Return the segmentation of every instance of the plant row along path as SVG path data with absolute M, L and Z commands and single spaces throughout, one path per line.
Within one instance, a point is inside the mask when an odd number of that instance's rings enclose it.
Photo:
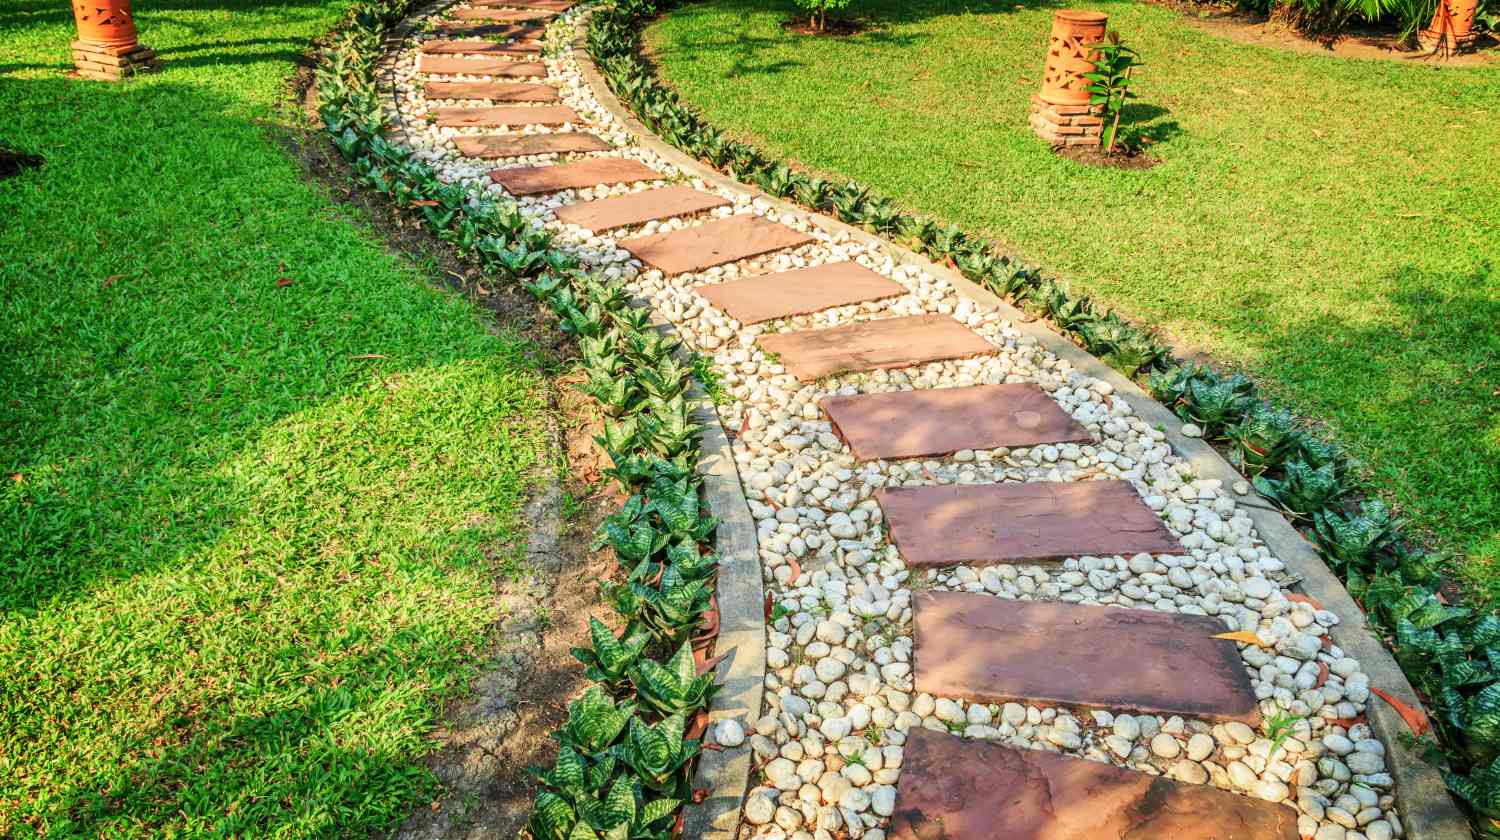
M 693 352 L 727 429 L 759 532 L 760 563 L 771 590 L 766 709 L 759 719 L 716 724 L 717 744 L 737 748 L 748 738 L 760 769 L 742 816 L 755 836 L 981 837 L 999 816 L 985 797 L 1024 788 L 1004 811 L 1013 829 L 1120 837 L 1134 832 L 1267 837 L 1361 840 L 1404 836 L 1381 743 L 1361 717 L 1376 687 L 1327 634 L 1340 617 L 1290 593 L 1284 564 L 1259 541 L 1238 499 L 1250 490 L 1199 478 L 1106 382 L 1082 374 L 946 284 L 843 232 L 829 232 L 745 194 L 687 178 L 643 148 L 596 102 L 570 56 L 543 57 L 540 22 L 565 41 L 573 15 L 557 0 L 454 6 L 404 42 L 389 65 L 394 114 L 368 84 L 380 20 L 348 35 L 324 74 L 325 121 L 365 182 L 418 209 L 436 229 L 502 277 L 526 284 L 579 339 L 591 377 L 583 387 L 612 417 L 601 439 L 631 500 L 600 531 L 627 575 L 606 589 L 623 631 L 596 622 L 592 649 L 578 651 L 598 685 L 573 706 L 529 827 L 535 838 L 666 836 L 683 801 L 711 686 L 713 527 L 692 472 L 697 439 L 678 342 Z M 859 194 L 803 180 L 714 135 L 704 142 L 782 194 L 815 188 L 843 216 L 902 230 L 974 272 L 1031 291 L 1055 318 L 1079 311 L 1063 290 Z M 635 27 L 651 8 L 618 6 L 596 14 L 589 42 L 614 85 L 678 142 L 705 132 L 641 74 L 633 56 Z M 1132 373 L 1160 360 L 1161 350 L 1118 320 L 1089 322 L 1112 342 L 1106 357 Z M 1184 392 L 1230 388 L 1195 371 Z M 650 311 L 673 323 L 676 339 L 650 330 Z M 400 146 L 376 136 L 388 117 Z

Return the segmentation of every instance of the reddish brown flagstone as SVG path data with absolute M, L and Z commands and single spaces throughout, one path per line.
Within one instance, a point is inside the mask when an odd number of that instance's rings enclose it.
M 539 125 L 560 125 L 566 123 L 579 123 L 580 117 L 572 109 L 564 106 L 537 106 L 529 107 L 507 106 L 474 108 L 442 108 L 435 111 L 436 125 L 453 127 L 472 126 L 481 127 Z
M 967 357 L 994 352 L 995 346 L 946 315 L 928 314 L 860 322 L 831 328 L 769 335 L 759 339 L 759 346 L 768 353 L 778 354 L 786 368 L 801 381 L 808 381 L 839 372 L 905 367 L 933 361 Z
M 988 449 L 998 447 L 1027 447 L 1043 443 L 1092 442 L 1091 434 L 1063 410 L 1046 392 L 1032 384 L 1004 384 L 826 397 L 819 404 L 859 460 L 892 459 L 947 454 L 966 449 Z
M 573 132 L 557 132 L 541 134 L 518 134 L 455 138 L 455 146 L 460 153 L 470 157 L 494 159 L 540 154 L 602 151 L 611 148 L 608 144 L 592 134 Z
M 546 66 L 540 62 L 520 62 L 496 58 L 471 58 L 433 57 L 423 56 L 420 61 L 420 71 L 429 74 L 458 74 L 481 75 L 501 77 L 546 77 Z
M 557 89 L 545 84 L 484 82 L 454 82 L 428 81 L 425 85 L 425 95 L 430 99 L 470 99 L 500 102 L 554 102 L 560 99 Z
M 603 232 L 650 221 L 691 214 L 727 205 L 732 202 L 722 197 L 683 185 L 675 185 L 597 200 L 577 202 L 559 209 L 556 213 L 558 220 L 596 232 Z
M 544 21 L 557 16 L 556 12 L 545 10 L 530 10 L 479 8 L 469 8 L 452 11 L 453 20 L 472 21 L 521 22 Z
M 1217 618 L 1143 610 L 1053 602 L 1021 601 L 968 592 L 919 591 L 912 594 L 915 617 L 915 691 L 985 703 L 1024 702 L 1045 705 L 1063 705 L 1242 722 L 1256 728 L 1262 722 L 1256 698 L 1234 641 L 1212 638 L 1226 629 Z
M 524 42 L 537 42 L 543 36 L 544 27 L 537 25 L 522 25 L 509 23 L 476 21 L 445 21 L 437 21 L 433 27 L 438 31 L 451 34 L 459 34 L 475 36 L 488 36 L 512 39 L 524 39 Z
M 540 44 L 532 41 L 508 43 L 501 43 L 478 39 L 467 40 L 433 40 L 422 43 L 422 53 L 432 55 L 495 55 L 521 57 L 529 57 L 540 53 L 542 49 Z M 533 35 L 539 34 L 537 29 L 526 27 L 514 27 L 518 34 Z
M 843 261 L 817 266 L 699 286 L 694 290 L 742 324 L 753 324 L 822 310 L 828 308 L 898 296 L 907 293 L 906 287 L 852 261 Z
M 779 250 L 796 247 L 816 240 L 811 235 L 761 217 L 745 214 L 712 221 L 695 227 L 625 240 L 618 244 L 648 265 L 669 274 L 698 271 Z
M 471 0 L 471 5 L 482 7 L 508 7 L 512 8 L 545 10 L 560 13 L 566 11 L 576 4 L 571 0 Z
M 531 195 L 605 184 L 611 185 L 658 179 L 665 176 L 634 160 L 623 158 L 595 158 L 570 163 L 537 167 L 519 167 L 492 171 L 489 176 L 513 195 Z
M 938 567 L 969 563 L 1025 562 L 1088 555 L 1131 555 L 1139 553 L 1171 553 L 1185 551 L 1158 516 L 1145 505 L 1129 482 L 1114 480 L 1088 480 L 1077 482 L 1040 482 L 886 488 L 876 492 L 891 537 L 909 567 Z
M 1020 750 L 995 742 L 967 741 L 947 733 L 914 727 L 906 741 L 895 809 L 887 836 L 891 840 L 1298 840 L 1297 815 L 1293 808 L 1203 785 L 1190 785 L 1102 763 L 1038 750 Z

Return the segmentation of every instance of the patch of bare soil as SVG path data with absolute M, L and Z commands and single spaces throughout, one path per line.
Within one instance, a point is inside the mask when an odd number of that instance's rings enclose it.
M 1391 32 L 1372 28 L 1352 27 L 1341 36 L 1331 41 L 1311 38 L 1276 22 L 1245 14 L 1230 7 L 1207 7 L 1185 0 L 1152 0 L 1157 4 L 1179 11 L 1192 26 L 1234 42 L 1304 53 L 1312 53 L 1343 58 L 1379 59 L 1439 66 L 1483 66 L 1500 59 L 1499 42 L 1491 33 L 1481 36 L 1474 52 L 1448 55 L 1427 50 L 1412 42 L 1404 41 Z
M 1091 166 L 1129 170 L 1141 170 L 1150 169 L 1161 161 L 1142 151 L 1108 153 L 1096 145 L 1084 146 L 1058 146 L 1053 149 L 1056 154 L 1082 164 Z
M 864 32 L 868 27 L 865 22 L 855 19 L 840 18 L 827 20 L 821 29 L 809 20 L 793 18 L 783 22 L 782 26 L 785 30 L 796 34 L 823 37 L 846 37 Z

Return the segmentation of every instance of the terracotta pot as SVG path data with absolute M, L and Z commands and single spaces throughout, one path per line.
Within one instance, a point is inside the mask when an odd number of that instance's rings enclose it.
M 128 46 L 137 43 L 137 34 L 131 11 L 131 0 L 73 0 L 73 10 L 80 40 L 94 44 L 109 46 Z
M 1088 103 L 1087 81 L 1081 75 L 1094 69 L 1093 59 L 1097 54 L 1085 46 L 1101 41 L 1106 33 L 1107 15 L 1100 12 L 1077 10 L 1058 10 L 1054 16 L 1040 96 L 1043 101 L 1053 104 L 1080 105 Z
M 1420 40 L 1430 48 L 1446 50 L 1457 50 L 1469 47 L 1476 41 L 1473 25 L 1477 10 L 1477 0 L 1439 0 L 1431 25 L 1420 33 Z

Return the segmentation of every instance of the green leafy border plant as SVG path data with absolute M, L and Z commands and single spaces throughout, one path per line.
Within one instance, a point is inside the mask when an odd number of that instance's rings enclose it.
M 1186 421 L 1196 422 L 1237 467 L 1253 478 L 1255 488 L 1303 526 L 1323 558 L 1365 608 L 1410 679 L 1437 714 L 1436 729 L 1447 765 L 1442 772 L 1451 790 L 1474 810 L 1476 830 L 1485 837 L 1500 837 L 1500 620 L 1480 611 L 1446 605 L 1438 593 L 1440 561 L 1398 537 L 1399 523 L 1379 499 L 1355 493 L 1358 465 L 1289 414 L 1265 401 L 1249 379 L 1178 361 L 1154 335 L 1001 252 L 993 244 L 936 221 L 902 212 L 894 201 L 856 183 L 836 184 L 798 171 L 708 124 L 657 79 L 640 52 L 640 31 L 648 21 L 672 7 L 674 0 L 615 0 L 596 9 L 589 22 L 586 48 L 613 91 L 657 135 L 718 169 L 777 196 L 904 244 L 1037 315 L 1046 317 L 1063 334 L 1126 376 L 1144 381 L 1156 397 Z
M 432 168 L 383 136 L 385 126 L 374 74 L 384 35 L 408 12 L 413 0 L 364 0 L 322 51 L 317 73 L 321 117 L 334 145 L 350 165 L 356 180 L 421 219 L 436 235 L 484 268 L 487 280 L 519 284 L 557 315 L 560 328 L 577 339 L 588 378 L 577 387 L 597 401 L 607 417 L 599 442 L 614 463 L 606 473 L 630 494 L 626 504 L 602 523 L 595 548 L 609 547 L 625 570 L 624 582 L 602 587 L 626 628 L 618 637 L 596 619 L 590 621 L 590 647 L 573 650 L 596 685 L 570 706 L 568 720 L 554 735 L 561 746 L 553 767 L 532 772 L 542 788 L 527 827 L 534 840 L 666 840 L 674 834 L 675 817 L 690 794 L 690 772 L 701 743 L 687 735 L 716 690 L 708 662 L 694 656 L 695 630 L 713 624 L 712 588 L 718 560 L 710 550 L 716 522 L 701 502 L 702 483 L 694 472 L 701 432 L 687 394 L 691 372 L 678 341 L 652 329 L 648 312 L 631 306 L 625 289 L 581 270 L 575 258 L 552 246 L 551 234 L 526 219 L 513 202 L 496 202 L 441 180 Z

